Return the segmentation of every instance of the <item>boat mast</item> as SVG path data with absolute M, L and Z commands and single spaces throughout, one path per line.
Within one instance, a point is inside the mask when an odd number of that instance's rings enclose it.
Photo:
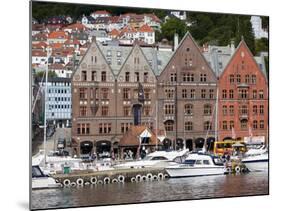
M 158 101 L 156 98 L 156 125 L 155 123 L 156 128 L 155 132 L 156 136 L 156 152 L 158 149 Z
M 219 90 L 218 86 L 217 85 L 216 93 L 216 97 L 215 112 L 215 141 L 219 140 L 218 139 L 218 104 Z
M 46 112 L 47 110 L 46 105 L 47 107 L 48 93 L 48 68 L 49 62 L 48 64 L 49 56 L 49 47 L 47 47 L 47 61 L 46 66 L 45 83 L 45 95 L 44 112 L 44 165 L 46 166 L 47 161 L 46 160 L 46 140 L 47 136 L 46 138 L 47 126 L 47 119 L 46 119 L 47 117 Z

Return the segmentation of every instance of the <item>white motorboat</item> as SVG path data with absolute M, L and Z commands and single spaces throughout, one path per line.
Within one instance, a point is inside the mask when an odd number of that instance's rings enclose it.
M 187 177 L 200 176 L 215 175 L 224 174 L 226 171 L 224 165 L 221 163 L 216 163 L 214 157 L 210 155 L 198 153 L 190 153 L 183 163 L 175 165 L 165 168 L 170 177 Z
M 120 164 L 115 165 L 112 167 L 120 169 L 123 168 L 136 168 L 155 167 L 166 167 L 172 165 L 176 165 L 175 161 L 178 159 L 181 159 L 181 157 L 186 155 L 189 151 L 188 149 L 184 149 L 186 150 L 176 151 L 156 151 L 147 155 L 144 159 L 135 161 L 130 161 Z
M 55 181 L 55 179 L 44 174 L 38 165 L 33 165 L 32 168 L 32 189 L 41 189 L 52 188 L 56 188 L 61 187 L 61 185 Z
M 249 155 L 243 158 L 242 161 L 250 171 L 268 171 L 268 165 L 269 161 L 268 152 L 262 152 L 264 153 L 256 154 Z

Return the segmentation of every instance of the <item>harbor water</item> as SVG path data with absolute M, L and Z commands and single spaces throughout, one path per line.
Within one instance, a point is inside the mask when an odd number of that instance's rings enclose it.
M 103 185 L 92 185 L 81 187 L 77 187 L 53 189 L 33 190 L 32 193 L 32 209 L 56 208 L 103 205 L 116 204 L 165 201 L 182 200 L 188 200 L 204 198 L 225 197 L 259 195 L 265 195 L 269 194 L 268 177 L 268 172 L 249 172 L 251 173 L 236 175 L 224 175 L 182 178 L 177 178 L 151 182 L 127 183 L 119 183 Z

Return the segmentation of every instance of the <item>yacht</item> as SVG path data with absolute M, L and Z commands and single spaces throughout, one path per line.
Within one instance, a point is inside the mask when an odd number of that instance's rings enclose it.
M 149 154 L 143 159 L 141 160 L 125 162 L 125 163 L 119 164 L 112 166 L 116 169 L 133 168 L 158 167 L 166 167 L 172 165 L 176 165 L 180 160 L 181 159 L 188 154 L 189 150 L 190 149 L 184 149 L 186 150 L 174 151 L 156 151 Z
M 246 153 L 244 158 L 242 158 L 242 161 L 250 171 L 268 171 L 268 164 L 269 162 L 268 151 L 264 149 L 260 149 L 262 150 L 256 150 Z
M 200 176 L 215 175 L 224 174 L 226 171 L 224 166 L 222 162 L 217 162 L 216 158 L 210 155 L 201 153 L 190 153 L 184 161 L 185 162 L 176 165 L 170 166 L 165 168 L 170 177 L 187 177 Z
M 32 165 L 32 190 L 37 189 L 55 188 L 57 188 L 61 187 L 60 184 L 55 181 L 55 179 L 44 174 L 43 172 L 38 165 Z

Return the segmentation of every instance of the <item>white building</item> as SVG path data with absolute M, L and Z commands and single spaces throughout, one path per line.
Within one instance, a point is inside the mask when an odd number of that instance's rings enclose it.
M 46 113 L 47 119 L 49 122 L 57 125 L 57 127 L 67 127 L 70 125 L 72 109 L 71 88 L 71 79 L 69 78 L 50 78 L 48 82 L 48 89 L 46 107 Z M 40 81 L 40 85 L 42 88 L 42 90 L 45 90 L 45 81 L 43 80 L 42 84 Z
M 97 11 L 96 11 L 90 14 L 90 16 L 91 16 L 95 19 L 101 17 L 110 17 L 111 15 L 108 11 L 104 10 L 99 10 Z
M 251 16 L 251 21 L 250 19 L 254 33 L 255 38 L 257 39 L 264 38 L 268 38 L 268 32 L 263 29 L 262 26 L 262 22 L 261 17 L 257 16 Z

